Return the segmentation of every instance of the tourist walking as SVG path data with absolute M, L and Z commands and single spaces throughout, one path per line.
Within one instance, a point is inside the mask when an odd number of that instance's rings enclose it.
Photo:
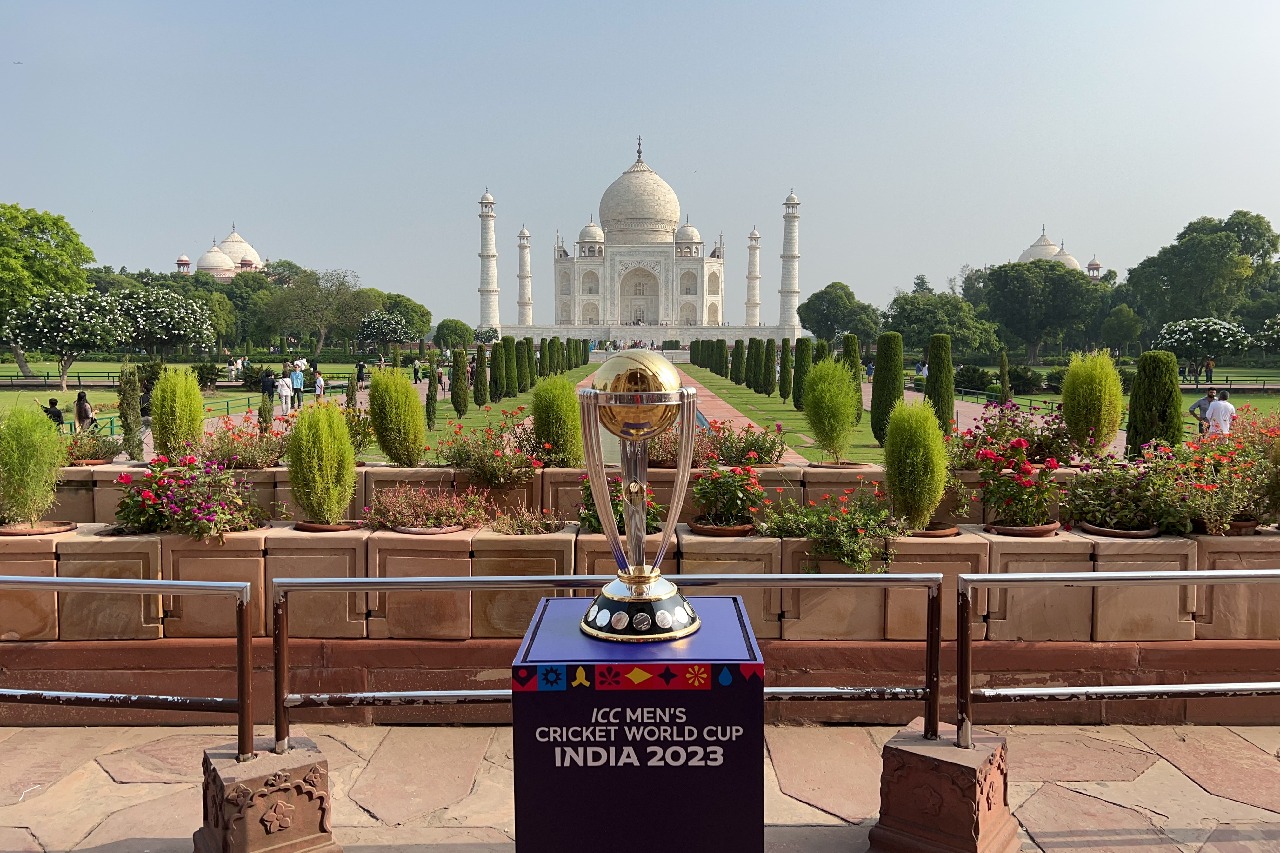
M 1209 387 L 1206 391 L 1205 396 L 1195 401 L 1188 410 L 1191 415 L 1196 418 L 1198 425 L 1198 432 L 1202 435 L 1208 431 L 1208 412 L 1210 405 L 1216 400 L 1216 390 Z
M 1229 392 L 1225 390 L 1217 394 L 1217 399 L 1209 406 L 1206 417 L 1209 425 L 1208 434 L 1212 436 L 1225 436 L 1230 434 L 1232 423 L 1236 413 L 1234 405 L 1229 402 Z
M 1207 383 L 1213 383 L 1213 373 L 1217 363 L 1213 357 L 1209 357 L 1205 363 L 1205 378 Z
M 417 359 L 415 359 L 412 364 L 413 378 L 413 383 L 416 384 L 420 383 L 421 379 L 421 362 Z
M 304 381 L 304 375 L 301 368 L 295 364 L 294 369 L 290 375 L 291 384 L 293 393 L 293 405 L 294 409 L 301 408 L 302 402 L 302 396 Z
M 292 381 L 289 375 L 282 371 L 281 375 L 276 381 L 276 391 L 280 398 L 282 414 L 288 415 L 292 409 L 293 391 Z
M 274 406 L 274 400 L 276 393 L 276 378 L 273 372 L 270 368 L 264 368 L 260 377 L 260 389 L 262 394 L 268 397 L 269 405 Z
M 314 374 L 314 393 L 317 400 L 324 399 L 325 381 L 321 372 L 317 370 Z
M 86 392 L 82 390 L 78 393 L 75 405 L 75 420 L 77 431 L 82 432 L 96 427 L 97 423 L 92 407 L 88 400 Z
M 363 390 L 366 376 L 367 367 L 364 361 L 361 360 L 356 363 L 356 376 L 357 390 Z

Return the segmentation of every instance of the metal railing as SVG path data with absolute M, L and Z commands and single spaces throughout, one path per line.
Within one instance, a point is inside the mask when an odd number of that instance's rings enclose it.
M 252 664 L 252 630 L 249 607 L 252 586 L 249 582 L 157 581 L 100 578 L 0 576 L 0 590 L 13 589 L 45 591 L 59 593 L 100 593 L 179 596 L 184 595 L 223 595 L 236 597 L 236 661 L 237 677 L 236 698 L 167 696 L 163 695 L 88 693 L 11 689 L 0 688 L 0 703 L 51 705 L 66 707 L 133 708 L 151 710 L 237 714 L 237 754 L 239 762 L 253 758 L 253 740 L 251 690 Z
M 1121 586 L 1249 584 L 1280 583 L 1280 570 L 1211 571 L 1011 573 L 1007 574 L 962 574 L 958 576 L 957 699 L 957 747 L 972 747 L 972 705 L 979 703 L 1045 701 L 1076 701 L 1118 699 L 1153 699 L 1280 695 L 1280 682 L 1171 684 L 1036 688 L 973 688 L 971 612 L 973 588 L 1004 588 L 1049 586 L 1074 587 L 1116 587 Z
M 455 704 L 499 703 L 511 701 L 511 690 L 445 690 L 299 694 L 289 692 L 288 595 L 297 592 L 479 591 L 549 589 L 599 591 L 607 575 L 581 576 L 344 578 L 276 578 L 272 584 L 274 672 L 275 678 L 275 753 L 288 751 L 290 709 Z M 941 609 L 942 574 L 816 574 L 740 575 L 674 575 L 683 590 L 728 586 L 739 588 L 827 588 L 850 587 L 923 589 L 927 590 L 924 685 L 908 687 L 765 687 L 765 699 L 773 701 L 847 701 L 852 700 L 923 701 L 925 705 L 924 738 L 938 738 L 940 705 Z

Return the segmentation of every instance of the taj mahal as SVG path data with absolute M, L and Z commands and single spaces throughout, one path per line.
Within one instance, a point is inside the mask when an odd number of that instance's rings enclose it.
M 784 202 L 778 324 L 765 326 L 761 318 L 759 258 L 762 237 L 754 228 L 746 240 L 745 326 L 724 325 L 724 304 L 730 290 L 725 267 L 727 248 L 722 235 L 708 248 L 696 226 L 681 220 L 680 202 L 673 188 L 645 163 L 638 139 L 636 161 L 602 193 L 598 215 L 583 226 L 575 243 L 567 245 L 558 234 L 553 245 L 551 289 L 546 301 L 554 306 L 555 325 L 534 325 L 530 232 L 522 227 L 518 235 L 518 322 L 505 332 L 534 337 L 573 337 L 603 340 L 653 339 L 689 341 L 710 336 L 729 339 L 753 337 L 798 338 L 802 334 L 797 312 L 799 301 L 799 201 L 793 191 Z M 487 189 L 480 199 L 480 328 L 503 329 L 499 314 L 500 294 L 495 233 L 496 201 Z

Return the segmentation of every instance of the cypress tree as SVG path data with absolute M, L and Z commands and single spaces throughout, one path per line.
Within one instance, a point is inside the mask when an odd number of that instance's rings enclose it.
M 1144 445 L 1158 440 L 1175 447 L 1183 440 L 1182 407 L 1183 401 L 1179 385 L 1176 356 L 1168 351 L 1153 350 L 1141 354 L 1136 365 L 1136 374 L 1129 403 L 1129 420 L 1127 429 L 1126 450 L 1131 457 L 1139 456 Z
M 871 428 L 876 441 L 883 446 L 890 414 L 895 404 L 904 397 L 903 373 L 902 336 L 896 332 L 888 332 L 878 336 L 876 352 L 876 368 L 873 380 L 871 412 Z
M 931 337 L 927 359 L 929 374 L 925 381 L 925 396 L 933 407 L 944 435 L 949 435 L 952 431 L 952 423 L 954 416 L 954 369 L 951 354 L 951 337 L 945 334 L 936 334 Z
M 537 382 L 536 361 L 534 357 L 535 347 L 534 341 L 532 337 L 526 337 L 522 339 L 524 343 L 523 351 L 529 388 L 535 386 Z
M 804 411 L 804 382 L 813 364 L 813 342 L 807 338 L 801 338 L 796 342 L 793 374 L 792 381 L 792 393 L 793 405 L 797 411 Z
M 505 394 L 505 361 L 504 348 L 500 339 L 492 344 L 489 354 L 489 394 L 490 402 L 499 403 Z
M 843 339 L 842 361 L 851 371 L 859 398 L 862 394 L 862 387 L 865 377 L 861 358 L 860 343 L 856 335 L 850 333 L 845 335 Z M 863 408 L 859 399 L 860 404 L 857 408 L 854 420 L 855 427 L 860 424 L 863 416 Z
M 489 378 L 487 362 L 487 352 L 484 344 L 478 344 L 476 350 L 476 357 L 474 369 L 473 390 L 473 398 L 475 403 L 479 408 L 489 403 Z
M 558 361 L 560 352 L 561 342 L 559 336 L 551 337 L 549 344 L 549 356 L 547 368 L 547 375 L 554 375 L 560 372 Z
M 512 336 L 505 336 L 503 340 L 505 363 L 505 397 L 514 397 L 519 393 L 518 382 L 518 372 L 516 348 L 516 339 Z
M 698 352 L 700 341 L 695 340 L 690 343 L 689 351 L 690 363 L 695 366 L 701 366 L 699 363 L 699 354 Z
M 437 415 L 437 400 L 439 389 L 439 384 L 436 371 L 436 360 L 434 355 L 427 360 L 428 375 L 428 392 L 425 407 L 425 416 L 427 429 L 434 431 Z
M 452 353 L 452 362 L 450 382 L 450 394 L 451 404 L 458 418 L 464 416 L 468 409 L 468 391 L 466 365 L 466 351 L 462 349 L 455 349 Z
M 813 362 L 816 363 L 829 357 L 830 353 L 830 344 L 824 339 L 818 339 L 814 348 L 813 358 Z
M 142 461 L 143 454 L 141 406 L 141 384 L 137 367 L 127 363 L 122 366 L 119 376 L 118 401 L 119 418 L 123 429 L 124 451 L 131 460 Z M 266 432 L 270 427 L 270 416 L 266 423 L 261 425 L 261 431 Z
M 716 370 L 717 374 L 724 378 L 729 378 L 730 361 L 728 344 L 724 338 L 717 341 L 717 365 Z
M 528 366 L 526 356 L 527 349 L 525 339 L 516 340 L 516 361 L 517 389 L 519 393 L 523 393 L 529 390 L 529 379 Z
M 775 340 L 771 337 L 765 342 L 761 370 L 761 385 L 758 391 L 768 397 L 772 396 L 777 386 L 777 353 Z
M 763 363 L 764 359 L 763 342 L 757 338 L 751 338 L 748 345 L 747 364 L 747 386 L 756 393 L 761 393 L 763 381 Z
M 745 374 L 745 349 L 744 342 L 740 339 L 735 340 L 732 352 L 729 377 L 734 384 L 743 385 Z
M 1009 373 L 1009 365 L 1007 351 L 1001 349 L 999 368 L 999 381 L 1001 389 L 1000 395 L 1000 400 L 1001 404 L 1008 403 L 1011 398 L 1011 391 Z
M 792 391 L 793 370 L 792 347 L 789 339 L 783 339 L 781 343 L 778 383 L 779 398 L 784 401 L 790 398 Z

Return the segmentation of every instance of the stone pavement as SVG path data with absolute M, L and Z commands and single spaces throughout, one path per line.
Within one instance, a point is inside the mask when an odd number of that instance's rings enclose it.
M 1010 801 L 1023 828 L 1024 853 L 1276 853 L 1280 847 L 1280 727 L 1015 726 L 994 729 L 1009 738 Z M 227 727 L 0 728 L 0 850 L 4 853 L 191 853 L 191 833 L 201 826 L 200 762 L 203 747 L 234 739 L 233 728 Z M 513 853 L 512 744 L 510 728 L 418 726 L 366 727 L 312 724 L 304 728 L 328 756 L 334 800 L 334 835 L 348 853 Z M 766 792 L 767 849 L 773 853 L 855 853 L 866 850 L 866 836 L 878 810 L 881 747 L 897 729 L 885 727 L 830 726 L 826 727 L 768 727 L 762 779 Z

